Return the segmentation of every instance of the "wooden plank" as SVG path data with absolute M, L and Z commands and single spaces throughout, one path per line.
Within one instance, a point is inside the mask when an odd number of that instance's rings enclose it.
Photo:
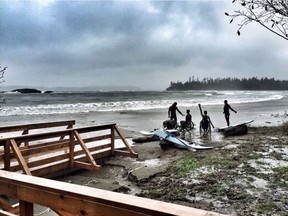
M 14 142 L 16 141 L 12 139 L 11 141 L 10 139 L 10 143 L 15 155 L 16 155 L 17 161 L 18 159 L 19 164 L 21 167 L 24 173 L 28 175 L 31 175 L 31 173 L 24 159 L 24 158 L 21 153 L 18 147 L 16 142 Z
M 28 167 L 30 168 L 30 170 L 34 168 L 35 170 L 35 167 L 39 167 L 38 169 L 45 166 L 46 168 L 47 164 L 50 164 L 54 162 L 58 162 L 61 163 L 61 161 L 69 158 L 69 153 L 64 153 L 66 154 L 56 155 L 58 156 L 49 157 L 44 159 L 38 160 L 31 162 L 26 162 Z M 11 167 L 10 171 L 14 171 L 13 172 L 21 170 L 21 168 L 19 164 L 12 166 Z
M 3 210 L 0 210 L 0 216 L 18 216 L 16 214 L 10 213 Z
M 0 199 L 0 208 L 11 213 L 9 210 L 12 210 L 14 208 L 10 205 L 11 204 L 7 202 L 1 198 Z
M 212 212 L 178 205 L 145 198 L 128 195 L 89 187 L 62 182 L 31 176 L 18 174 L 5 171 L 0 171 L 0 191 L 8 192 L 5 195 L 13 197 L 23 201 L 48 207 L 52 209 L 56 209 L 76 215 L 83 215 L 88 216 L 93 215 L 109 215 L 126 216 L 131 215 L 136 216 L 151 215 L 168 216 L 172 215 L 185 216 L 222 216 L 222 214 Z M 5 190 L 5 188 L 10 188 L 13 190 Z M 12 191 L 18 191 L 15 193 Z
M 0 127 L 0 133 L 5 133 L 9 132 L 22 131 L 32 129 L 41 129 L 53 127 L 67 126 L 71 125 L 75 125 L 75 120 L 69 120 L 67 121 L 61 121 L 53 122 L 39 123 L 25 124 L 21 125 L 5 126 Z

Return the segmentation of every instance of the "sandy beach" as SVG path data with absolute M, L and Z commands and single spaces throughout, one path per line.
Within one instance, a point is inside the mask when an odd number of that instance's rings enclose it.
M 87 171 L 81 171 L 57 180 L 123 193 L 171 202 L 231 215 L 285 215 L 288 211 L 287 194 L 288 141 L 287 134 L 275 126 L 287 121 L 286 108 L 287 100 L 283 101 L 273 101 L 249 104 L 237 104 L 232 107 L 239 112 L 231 117 L 231 122 L 252 119 L 256 120 L 249 127 L 248 134 L 241 136 L 225 137 L 220 133 L 214 131 L 210 138 L 201 138 L 197 129 L 192 134 L 192 141 L 215 147 L 213 150 L 191 152 L 183 149 L 169 148 L 165 150 L 161 149 L 158 141 L 134 144 L 133 148 L 139 155 L 139 159 L 116 157 L 104 163 L 102 171 L 98 173 Z M 166 116 L 165 110 L 148 112 L 117 113 L 113 114 L 117 119 L 121 128 L 128 139 L 141 136 L 140 130 L 157 128 Z M 215 125 L 223 125 L 225 121 L 223 116 L 218 114 L 222 106 L 209 107 L 209 113 Z M 196 122 L 200 120 L 196 108 L 191 112 Z M 85 119 L 92 124 L 97 121 Z M 186 170 L 186 166 L 195 167 Z
M 288 148 L 287 127 L 285 133 L 277 127 L 288 120 L 287 111 L 288 98 L 277 100 L 253 103 L 231 104 L 238 114 L 231 113 L 231 124 L 237 123 L 253 119 L 253 123 L 249 124 L 248 134 L 241 136 L 225 137 L 220 133 L 213 130 L 211 137 L 201 138 L 198 129 L 200 116 L 197 104 L 190 108 L 193 120 L 196 124 L 196 128 L 192 134 L 192 141 L 214 147 L 213 150 L 192 152 L 184 149 L 170 148 L 163 150 L 160 146 L 160 141 L 133 144 L 133 150 L 140 155 L 137 159 L 118 157 L 113 158 L 102 164 L 102 168 L 100 172 L 87 171 L 83 170 L 57 179 L 57 180 L 112 191 L 151 198 L 213 211 L 230 215 L 285 215 L 288 211 L 288 205 L 287 201 L 288 191 L 287 186 Z M 102 124 L 115 122 L 129 140 L 143 136 L 139 133 L 142 129 L 148 131 L 162 126 L 162 122 L 168 118 L 167 109 L 156 109 L 147 111 L 103 112 L 92 112 L 62 115 L 27 116 L 2 118 L 2 124 L 10 125 L 25 123 L 67 120 L 76 119 L 76 127 Z M 225 126 L 225 122 L 222 105 L 202 107 L 207 110 L 216 128 Z M 184 114 L 187 107 L 178 107 Z M 51 211 L 42 215 L 54 215 Z M 43 212 L 46 208 L 39 208 L 39 212 Z M 178 119 L 185 118 L 178 115 Z

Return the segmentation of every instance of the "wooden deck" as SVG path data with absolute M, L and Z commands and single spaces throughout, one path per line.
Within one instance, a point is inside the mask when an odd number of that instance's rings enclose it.
M 56 173 L 66 172 L 70 170 L 79 169 L 100 170 L 101 166 L 96 162 L 112 156 L 119 155 L 131 157 L 136 157 L 139 155 L 133 151 L 127 142 L 116 124 L 110 124 L 77 128 L 72 128 L 76 121 L 68 121 L 64 122 L 57 122 L 23 125 L 18 126 L 0 127 L 0 133 L 12 133 L 12 135 L 0 138 L 0 195 L 2 195 L 19 200 L 18 204 L 12 205 L 6 201 L 0 198 L 0 216 L 32 216 L 34 213 L 34 203 L 51 209 L 59 215 L 68 216 L 75 215 L 92 216 L 126 216 L 130 215 L 137 216 L 149 215 L 210 216 L 220 216 L 221 214 L 206 211 L 168 203 L 97 189 L 48 179 L 43 177 L 48 177 Z M 115 149 L 115 138 L 117 134 L 125 145 L 124 150 Z M 49 132 L 43 132 L 42 129 L 49 129 Z M 40 130 L 42 132 L 30 132 Z M 20 135 L 14 133 L 20 131 Z M 58 129 L 64 126 L 64 129 Z
M 116 125 L 117 124 L 105 124 L 107 125 L 102 125 L 78 128 L 70 128 L 61 130 L 45 132 L 33 134 L 27 134 L 2 138 L 0 138 L 0 169 L 8 171 L 23 173 L 29 175 L 46 177 L 58 172 L 70 170 L 77 168 L 93 170 L 99 170 L 100 166 L 95 161 L 116 155 L 134 157 L 138 156 L 131 148 L 123 135 Z M 117 134 L 122 140 L 126 148 L 124 151 L 115 149 L 115 134 Z
M 14 216 L 19 213 L 22 216 L 33 216 L 33 204 L 38 204 L 51 209 L 59 215 L 68 216 L 74 215 L 85 216 L 142 216 L 146 215 L 157 216 L 169 216 L 173 215 L 184 216 L 223 216 L 217 213 L 178 205 L 129 195 L 113 192 L 67 183 L 26 175 L 4 171 L 0 171 L 0 190 L 2 194 L 19 199 L 19 205 L 13 206 L 6 203 L 0 211 L 0 216 Z

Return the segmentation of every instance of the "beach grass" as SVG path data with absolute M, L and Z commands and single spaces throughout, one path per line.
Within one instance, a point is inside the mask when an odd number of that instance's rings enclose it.
M 249 134 L 242 136 L 225 138 L 219 143 L 208 143 L 215 146 L 214 150 L 206 151 L 189 152 L 179 160 L 172 164 L 170 168 L 152 178 L 146 183 L 142 185 L 142 192 L 140 196 L 148 197 L 153 190 L 153 197 L 162 200 L 214 211 L 226 214 L 245 215 L 287 215 L 288 209 L 287 201 L 288 193 L 288 158 L 287 154 L 288 150 L 288 122 L 275 127 L 259 127 L 249 128 Z M 231 147 L 234 143 L 238 144 L 236 148 Z M 155 190 L 158 186 L 162 190 Z

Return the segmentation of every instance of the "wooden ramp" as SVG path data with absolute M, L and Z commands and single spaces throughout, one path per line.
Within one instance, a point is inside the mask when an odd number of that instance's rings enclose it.
M 136 157 L 139 155 L 133 151 L 116 124 L 108 124 L 104 125 L 76 128 L 69 128 L 60 130 L 45 132 L 30 134 L 26 133 L 22 135 L 0 138 L 0 169 L 8 171 L 23 173 L 29 175 L 46 177 L 57 173 L 66 172 L 77 168 L 93 170 L 99 170 L 101 166 L 96 163 L 97 160 L 102 160 L 108 157 L 119 155 L 132 157 Z M 115 133 L 119 136 L 124 144 L 125 148 L 124 150 L 119 150 L 115 149 Z M 51 127 L 54 123 L 48 123 Z M 57 126 L 61 123 L 57 122 Z M 48 124 L 42 124 L 47 126 Z M 19 125 L 17 128 L 21 128 Z

